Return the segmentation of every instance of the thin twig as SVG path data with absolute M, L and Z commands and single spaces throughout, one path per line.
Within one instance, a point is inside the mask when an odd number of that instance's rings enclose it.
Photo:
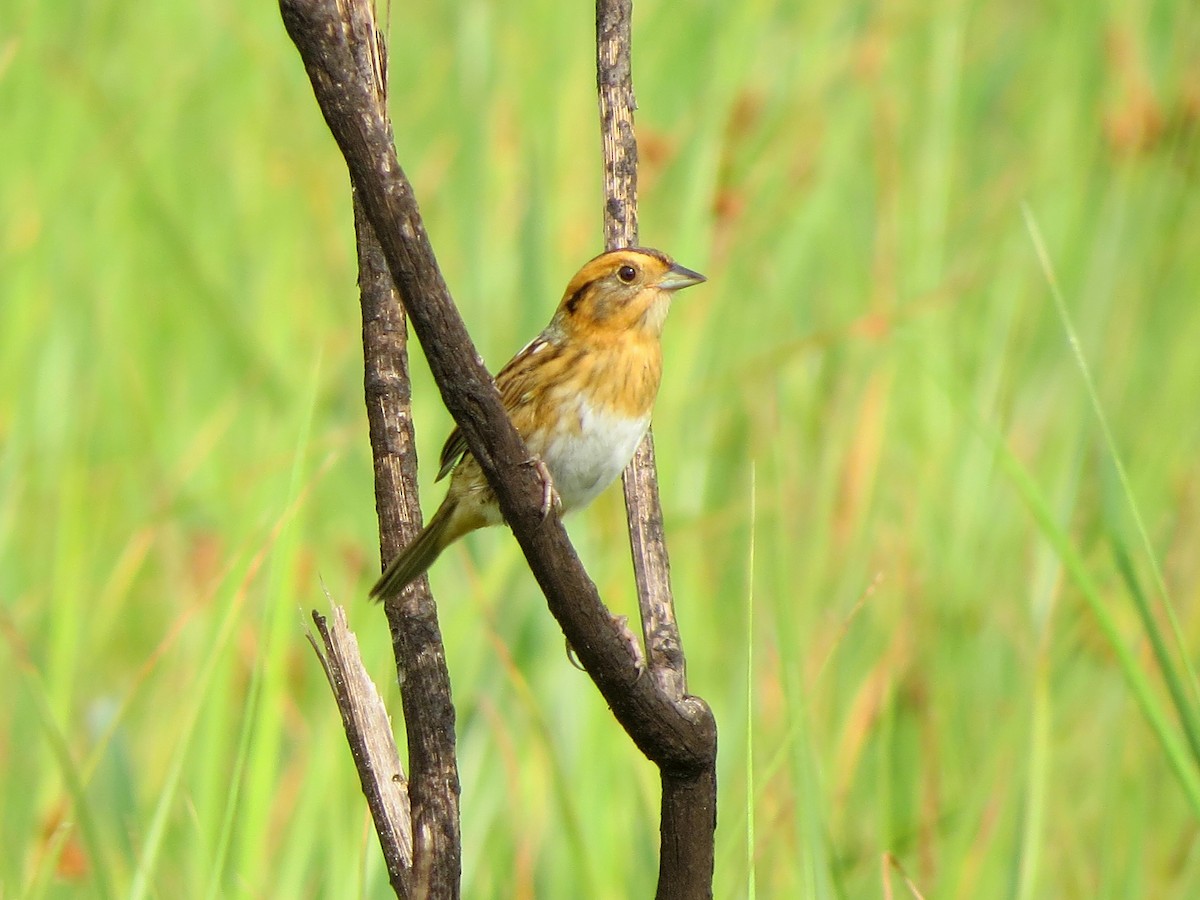
M 385 605 L 401 693 L 410 771 L 406 804 L 411 802 L 413 821 L 418 824 L 406 864 L 416 869 L 407 882 L 413 896 L 458 897 L 460 888 L 461 841 L 454 709 L 445 655 L 434 602 L 426 579 L 421 579 L 400 596 Z M 375 494 L 383 563 L 415 537 L 421 526 L 407 350 L 407 324 L 404 308 L 371 225 L 356 190 L 353 195 L 363 336 L 365 401 L 374 468 Z M 364 87 L 364 100 L 391 135 L 387 111 L 387 52 L 384 37 L 377 27 L 372 0 L 344 0 L 330 11 L 345 37 L 354 79 Z M 387 808 L 378 808 L 374 794 L 366 792 L 395 888 L 397 881 L 388 847 Z
M 706 765 L 684 773 L 662 768 L 662 811 L 658 897 L 689 898 L 711 896 L 716 816 L 716 727 L 710 710 L 699 698 L 687 697 L 686 664 L 675 616 L 670 580 L 670 567 L 658 489 L 653 434 L 649 431 L 622 476 L 632 555 L 649 672 L 664 694 L 679 703 L 688 702 L 706 722 L 696 733 L 708 737 Z M 633 117 L 635 107 L 631 62 L 632 0 L 596 0 L 597 86 L 604 160 L 604 229 L 606 249 L 636 245 L 638 238 L 637 213 L 637 148 Z
M 355 188 L 376 234 L 442 396 L 497 497 L 499 506 L 575 653 L 639 748 L 657 764 L 682 772 L 707 767 L 711 760 L 711 716 L 701 702 L 674 702 L 650 679 L 640 677 L 623 634 L 604 607 L 558 519 L 542 515 L 543 486 L 529 453 L 508 418 L 493 381 L 469 337 L 438 268 L 411 187 L 400 166 L 385 122 L 373 109 L 369 91 L 357 80 L 347 37 L 330 0 L 280 0 L 286 28 L 300 52 L 324 116 L 348 164 Z M 413 821 L 419 847 L 421 822 Z
M 409 796 L 390 721 L 383 703 L 361 660 L 356 637 L 348 628 L 344 607 L 334 605 L 332 629 L 325 618 L 314 610 L 312 617 L 321 638 L 320 645 L 310 631 L 307 636 L 324 669 L 343 719 L 344 728 L 374 822 L 392 886 L 397 895 L 405 900 L 410 896 L 408 875 L 412 865 L 412 841 Z
M 444 646 L 428 580 L 423 577 L 383 605 L 390 629 L 404 715 L 410 771 L 409 791 L 415 823 L 415 872 L 427 874 L 413 881 L 434 897 L 458 897 L 461 862 L 460 789 L 456 758 L 455 713 Z M 358 241 L 360 296 L 363 319 L 366 406 L 374 466 L 376 505 L 383 563 L 413 539 L 421 526 L 414 433 L 411 415 L 411 392 L 407 364 L 405 317 L 379 245 L 356 194 L 353 213 Z
M 436 606 L 427 580 L 424 576 L 383 606 L 390 628 L 403 708 L 410 770 L 409 792 L 415 820 L 415 870 L 427 874 L 413 881 L 435 897 L 458 897 L 461 862 L 460 789 L 456 758 L 455 712 Z M 360 299 L 362 304 L 366 403 L 375 477 L 375 492 L 382 562 L 386 562 L 415 537 L 421 526 L 415 445 L 411 412 L 411 391 L 407 363 L 407 331 L 404 313 L 378 243 L 356 194 L 354 212 L 358 242 Z
M 494 385 L 468 335 L 439 270 L 410 185 L 398 161 L 387 122 L 355 62 L 360 33 L 347 28 L 336 0 L 279 0 L 284 23 L 303 60 L 322 112 L 347 162 L 357 198 L 375 236 L 445 402 L 482 469 L 548 603 L 577 656 L 634 742 L 663 772 L 663 862 L 659 886 L 659 897 L 694 897 L 711 895 L 712 835 L 715 819 L 715 723 L 707 706 L 699 698 L 669 694 L 656 678 L 640 677 L 622 633 L 604 607 L 557 518 L 542 515 L 542 485 L 524 445 L 507 416 Z M 423 829 L 417 792 L 417 758 L 410 757 L 417 873 L 424 871 L 420 852 Z M 440 711 L 439 725 L 454 721 L 447 694 L 447 709 Z
M 638 154 L 633 118 L 635 107 L 631 69 L 631 0 L 599 0 L 597 7 L 597 85 L 604 164 L 604 229 L 606 250 L 638 244 L 637 195 Z M 679 700 L 686 694 L 685 662 L 675 619 L 661 505 L 658 490 L 653 435 L 649 431 L 622 476 L 635 577 L 649 671 L 668 695 Z

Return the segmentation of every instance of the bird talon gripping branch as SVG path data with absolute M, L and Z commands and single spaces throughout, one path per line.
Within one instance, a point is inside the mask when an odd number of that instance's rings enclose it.
M 548 519 L 552 508 L 557 514 L 562 512 L 562 500 L 555 486 L 549 469 L 545 462 L 538 457 L 528 461 L 534 468 L 542 482 L 543 494 L 541 506 L 542 520 Z

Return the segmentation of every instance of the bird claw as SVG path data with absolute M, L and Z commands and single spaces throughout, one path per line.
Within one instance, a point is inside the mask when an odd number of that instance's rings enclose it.
M 642 650 L 640 642 L 628 625 L 628 618 L 623 615 L 614 615 L 610 617 L 620 636 L 626 645 L 633 659 L 636 672 L 638 681 L 647 670 L 646 658 Z
M 574 649 L 569 640 L 565 640 L 566 655 L 570 664 L 581 672 L 586 672 L 585 668 L 579 661 L 575 653 Z
M 557 513 L 562 510 L 562 501 L 555 487 L 549 470 L 544 461 L 537 456 L 527 461 L 527 464 L 532 466 L 542 481 L 543 491 L 541 510 L 543 522 L 548 518 L 552 509 Z
M 627 617 L 623 615 L 612 615 L 611 620 L 619 636 L 626 645 L 633 660 L 636 673 L 635 682 L 641 679 L 647 670 L 646 657 L 642 651 L 640 643 L 635 635 L 629 627 Z M 571 665 L 581 671 L 587 671 L 579 661 L 569 640 L 566 640 L 566 655 Z

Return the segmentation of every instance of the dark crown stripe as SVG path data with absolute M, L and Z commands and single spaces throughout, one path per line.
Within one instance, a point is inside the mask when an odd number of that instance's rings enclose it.
M 590 281 L 584 284 L 571 294 L 564 305 L 567 313 L 572 315 L 576 312 L 579 305 L 586 293 L 596 282 Z

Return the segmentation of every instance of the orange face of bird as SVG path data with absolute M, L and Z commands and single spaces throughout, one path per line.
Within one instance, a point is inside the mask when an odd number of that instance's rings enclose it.
M 626 335 L 639 332 L 654 338 L 660 337 L 673 291 L 705 281 L 703 276 L 675 263 L 665 255 L 653 250 L 627 249 L 607 253 L 597 257 L 584 266 L 569 283 L 555 318 L 555 323 L 568 333 L 583 330 L 599 331 Z

